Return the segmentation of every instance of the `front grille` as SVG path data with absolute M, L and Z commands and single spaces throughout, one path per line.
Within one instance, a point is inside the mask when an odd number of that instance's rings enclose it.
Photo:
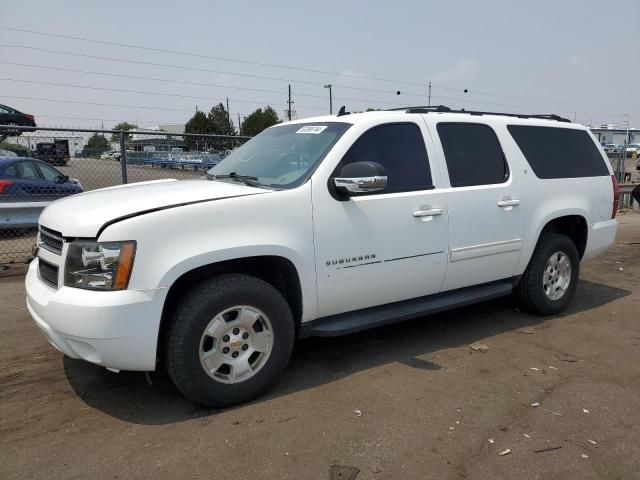
M 56 254 L 60 255 L 62 251 L 64 241 L 62 237 L 59 233 L 41 226 L 40 229 L 40 246 Z
M 40 259 L 39 258 L 38 265 L 38 274 L 40 279 L 45 283 L 55 288 L 59 287 L 58 286 L 58 267 Z

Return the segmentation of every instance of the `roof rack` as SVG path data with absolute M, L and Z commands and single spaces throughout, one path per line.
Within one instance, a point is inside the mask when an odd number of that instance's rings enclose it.
M 464 113 L 472 115 L 493 115 L 520 118 L 529 118 L 555 120 L 561 122 L 571 123 L 571 120 L 567 119 L 555 114 L 519 114 L 496 112 L 491 112 L 467 110 L 463 109 L 459 110 L 455 110 L 443 105 L 439 105 L 435 106 L 418 106 L 395 108 L 388 110 L 391 111 L 404 111 L 407 113 Z

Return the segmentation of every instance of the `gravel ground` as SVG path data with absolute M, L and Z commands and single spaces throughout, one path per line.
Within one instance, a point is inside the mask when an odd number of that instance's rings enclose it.
M 640 471 L 640 324 L 640 214 L 619 215 L 620 227 L 617 242 L 606 255 L 582 265 L 582 279 L 568 313 L 545 319 L 520 312 L 510 300 L 493 301 L 389 327 L 333 339 L 308 339 L 299 344 L 284 378 L 272 393 L 250 404 L 219 411 L 196 408 L 181 397 L 161 374 L 115 373 L 64 357 L 46 343 L 28 316 L 24 303 L 23 279 L 19 276 L 0 278 L 0 462 L 1 478 L 110 479 L 122 478 L 327 479 L 568 479 L 637 478 Z M 479 343 L 490 348 L 483 353 L 469 347 Z

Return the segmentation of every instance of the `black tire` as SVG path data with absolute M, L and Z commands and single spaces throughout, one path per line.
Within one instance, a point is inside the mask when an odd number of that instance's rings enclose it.
M 528 266 L 514 291 L 525 309 L 530 312 L 541 315 L 552 315 L 562 312 L 571 300 L 577 286 L 579 275 L 579 256 L 576 246 L 570 238 L 564 235 L 553 233 L 542 233 Z M 569 258 L 571 269 L 570 281 L 565 292 L 560 298 L 553 300 L 546 295 L 543 286 L 544 273 L 547 262 L 555 252 L 562 252 Z
M 295 329 L 293 317 L 289 306 L 281 294 L 271 285 L 254 277 L 238 274 L 224 274 L 207 280 L 195 286 L 179 303 L 174 311 L 165 341 L 165 359 L 168 373 L 177 388 L 192 402 L 207 407 L 222 408 L 249 401 L 268 391 L 276 382 L 284 370 L 290 358 L 295 338 Z M 273 340 L 271 352 L 265 362 L 255 374 L 246 380 L 236 383 L 223 383 L 211 377 L 202 366 L 199 355 L 202 334 L 215 315 L 237 305 L 247 305 L 260 309 L 269 319 L 273 332 Z

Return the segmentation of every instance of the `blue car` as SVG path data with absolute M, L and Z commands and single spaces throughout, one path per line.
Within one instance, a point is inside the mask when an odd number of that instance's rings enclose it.
M 82 186 L 78 180 L 70 178 L 45 162 L 36 159 L 20 157 L 0 157 L 0 195 L 3 201 L 50 201 L 74 194 L 83 192 Z
M 35 225 L 42 210 L 48 202 L 83 191 L 81 184 L 78 180 L 70 178 L 46 163 L 36 159 L 20 157 L 0 157 L 0 229 L 31 227 Z

